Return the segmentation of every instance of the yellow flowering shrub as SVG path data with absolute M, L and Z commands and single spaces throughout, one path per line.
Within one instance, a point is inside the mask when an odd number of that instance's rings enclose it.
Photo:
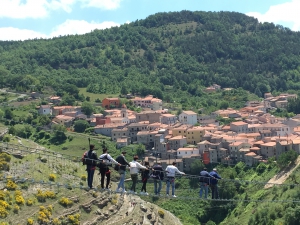
M 63 206 L 67 207 L 72 205 L 73 203 L 73 201 L 65 197 L 62 197 L 59 201 L 59 203 Z
M 56 179 L 56 175 L 54 174 L 50 174 L 49 177 L 50 182 L 51 181 L 55 181 Z
M 9 225 L 9 223 L 5 222 L 0 222 L 0 225 Z
M 7 193 L 2 190 L 0 190 L 0 200 L 5 200 L 5 199 L 7 195 Z
M 9 206 L 9 205 L 6 201 L 0 200 L 0 207 L 4 207 L 6 210 Z
M 28 206 L 32 206 L 33 205 L 35 201 L 32 199 L 28 199 L 26 202 L 27 207 Z
M 52 191 L 47 191 L 49 190 L 42 192 L 44 191 L 38 190 L 37 191 L 36 198 L 37 198 L 39 202 L 45 202 L 47 198 L 53 199 L 56 198 L 56 194 Z
M 61 223 L 59 219 L 58 218 L 54 218 L 53 220 L 53 224 L 56 225 L 61 225 Z
M 49 223 L 53 208 L 52 205 L 47 206 L 49 207 L 40 206 L 40 208 L 38 214 L 38 222 L 43 224 L 44 223 Z
M 162 210 L 158 210 L 158 215 L 162 218 L 164 218 L 165 212 Z
M 14 213 L 18 213 L 20 209 L 21 208 L 17 205 L 14 205 L 13 210 Z
M 24 205 L 25 203 L 25 201 L 22 195 L 22 192 L 20 190 L 16 190 L 18 191 L 15 191 L 15 202 L 19 205 Z
M 0 207 L 0 218 L 5 218 L 8 214 L 8 212 L 5 207 L 1 206 Z
M 82 175 L 81 178 L 82 181 L 86 181 L 87 177 L 86 175 Z
M 28 218 L 27 221 L 27 225 L 33 225 L 34 224 L 34 220 L 32 218 Z
M 17 186 L 17 184 L 11 180 L 7 180 L 6 187 L 8 190 L 16 190 Z
M 73 225 L 80 225 L 80 214 L 76 213 L 78 214 L 72 215 L 68 215 L 68 222 L 69 222 Z

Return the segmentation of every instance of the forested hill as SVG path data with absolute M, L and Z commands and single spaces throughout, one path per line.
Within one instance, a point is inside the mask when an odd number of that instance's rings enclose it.
M 79 87 L 87 87 L 88 92 L 103 93 L 138 92 L 142 94 L 153 94 L 168 101 L 181 96 L 193 96 L 197 101 L 198 107 L 205 106 L 201 102 L 202 91 L 203 87 L 216 83 L 224 87 L 241 87 L 260 96 L 267 91 L 283 91 L 300 89 L 300 33 L 271 23 L 260 23 L 255 19 L 240 13 L 230 12 L 199 12 L 182 11 L 180 12 L 158 13 L 143 20 L 138 20 L 129 24 L 104 30 L 96 30 L 86 35 L 73 35 L 44 40 L 38 39 L 21 42 L 9 41 L 0 42 L 0 86 L 10 85 L 20 90 L 28 89 L 34 85 L 38 89 L 50 85 L 60 89 L 67 83 L 73 84 Z

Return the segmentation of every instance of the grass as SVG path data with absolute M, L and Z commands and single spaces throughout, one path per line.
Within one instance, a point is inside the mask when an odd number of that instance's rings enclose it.
M 98 97 L 101 101 L 105 98 L 110 97 L 117 97 L 120 95 L 116 94 L 99 94 L 91 93 L 86 91 L 86 88 L 79 88 L 79 94 L 83 94 L 85 97 L 89 96 L 90 98 L 90 102 L 95 102 L 95 101 Z

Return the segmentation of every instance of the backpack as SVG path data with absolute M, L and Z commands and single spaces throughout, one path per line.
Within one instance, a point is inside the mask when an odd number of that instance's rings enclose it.
M 95 153 L 92 151 L 90 157 L 89 155 L 89 151 L 86 151 L 83 155 L 81 160 L 83 164 L 83 165 L 96 166 L 97 166 L 97 160 L 89 158 Z

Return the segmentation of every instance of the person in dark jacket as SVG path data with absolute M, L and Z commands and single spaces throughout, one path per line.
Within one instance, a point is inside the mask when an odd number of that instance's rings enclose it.
M 118 171 L 120 175 L 120 179 L 116 192 L 120 192 L 120 188 L 122 188 L 122 192 L 125 193 L 126 193 L 125 187 L 124 182 L 125 184 L 126 167 L 126 166 L 130 166 L 130 164 L 126 161 L 125 157 L 126 155 L 126 151 L 123 151 L 121 155 L 116 158 L 116 161 L 122 165 L 120 166 Z
M 210 175 L 214 178 L 210 180 L 210 186 L 212 193 L 212 199 L 219 199 L 218 186 L 217 186 L 219 178 L 220 179 L 222 179 L 217 172 L 217 170 L 215 167 L 211 173 L 210 171 Z
M 162 188 L 162 181 L 164 178 L 164 174 L 163 169 L 161 165 L 161 162 L 157 162 L 157 164 L 152 167 L 153 172 L 151 177 L 154 179 L 154 189 L 155 195 L 160 195 L 160 192 Z M 158 187 L 157 189 L 157 185 L 158 183 Z
M 147 190 L 146 192 L 146 187 L 150 172 L 150 168 L 151 170 L 149 163 L 150 162 L 145 162 L 144 165 L 147 169 L 146 170 L 142 170 L 142 180 L 143 186 L 142 184 L 141 192 L 140 194 L 144 195 L 148 195 Z
M 106 190 L 110 191 L 109 187 L 110 181 L 110 174 L 111 172 L 108 166 L 112 164 L 112 163 L 121 166 L 121 164 L 114 160 L 108 153 L 108 149 L 106 148 L 103 149 L 103 153 L 104 154 L 100 155 L 99 160 L 101 163 L 99 164 L 103 166 L 100 166 L 100 170 L 101 178 L 100 183 L 101 181 L 101 188 L 104 190 Z M 106 188 L 104 189 L 104 185 L 105 175 L 106 177 Z
M 90 147 L 89 151 L 85 152 L 86 156 L 85 156 L 87 160 L 86 162 L 87 180 L 88 186 L 91 190 L 93 187 L 93 180 L 94 174 L 96 167 L 96 162 L 98 161 L 97 154 L 94 150 L 94 148 L 95 146 L 91 144 Z M 91 160 L 88 160 L 89 159 Z
M 205 199 L 207 199 L 208 191 L 208 187 L 210 183 L 210 178 L 214 178 L 214 177 L 210 175 L 207 171 L 207 168 L 204 168 L 200 173 L 200 177 L 199 182 L 200 180 L 200 190 L 199 194 L 200 198 L 202 198 L 203 190 L 205 193 Z

